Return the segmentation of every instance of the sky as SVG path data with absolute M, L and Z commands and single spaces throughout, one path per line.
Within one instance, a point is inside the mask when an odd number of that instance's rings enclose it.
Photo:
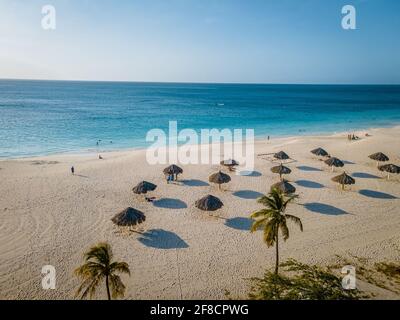
M 79 80 L 185 82 L 274 83 L 359 84 L 400 84 L 400 0 L 175 0 L 0 0 L 0 78 Z M 343 5 L 352 4 L 356 10 L 356 30 L 344 30 L 341 25 Z M 42 7 L 49 4 L 56 8 L 56 30 L 46 30 L 42 28 Z

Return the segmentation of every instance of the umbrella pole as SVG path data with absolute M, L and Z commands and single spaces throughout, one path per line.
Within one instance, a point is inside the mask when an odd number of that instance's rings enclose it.
M 331 166 L 331 172 L 333 172 L 334 168 L 335 167 Z
M 344 184 L 342 184 L 342 190 L 344 190 Z
M 219 188 L 220 191 L 221 189 L 221 184 L 218 184 Z

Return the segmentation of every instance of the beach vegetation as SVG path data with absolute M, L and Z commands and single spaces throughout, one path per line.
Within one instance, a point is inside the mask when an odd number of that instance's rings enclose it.
M 125 262 L 119 262 L 113 261 L 113 256 L 111 246 L 107 243 L 100 243 L 90 248 L 84 255 L 85 263 L 76 269 L 74 273 L 82 281 L 76 293 L 76 297 L 80 297 L 82 299 L 89 297 L 91 298 L 95 295 L 97 288 L 105 282 L 108 300 L 114 298 L 123 297 L 125 292 L 125 287 L 119 275 L 124 273 L 130 275 L 129 265 Z
M 303 231 L 303 226 L 300 218 L 285 213 L 288 205 L 298 196 L 295 195 L 287 196 L 277 189 L 273 188 L 269 194 L 258 199 L 259 204 L 260 203 L 266 207 L 251 214 L 251 218 L 255 220 L 251 228 L 251 232 L 254 232 L 260 229 L 263 229 L 263 239 L 269 248 L 270 247 L 275 245 L 275 274 L 278 274 L 279 264 L 279 233 L 280 231 L 285 242 L 289 237 L 289 229 L 287 223 L 288 219 L 298 225 L 301 231 Z
M 293 259 L 280 264 L 283 272 L 277 274 L 268 270 L 265 271 L 263 278 L 251 278 L 252 286 L 249 295 L 249 299 L 260 300 L 356 300 L 364 298 L 368 298 L 368 295 L 357 289 L 347 290 L 343 289 L 342 284 L 342 279 L 328 269 L 313 265 L 307 265 L 299 262 Z

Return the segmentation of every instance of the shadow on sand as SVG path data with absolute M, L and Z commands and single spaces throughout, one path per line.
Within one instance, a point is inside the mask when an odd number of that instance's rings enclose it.
M 299 180 L 295 182 L 298 185 L 302 187 L 314 189 L 317 189 L 324 188 L 324 185 L 321 184 L 313 181 L 307 180 Z
M 148 247 L 160 249 L 177 249 L 188 248 L 189 246 L 183 239 L 173 232 L 168 231 L 161 229 L 153 229 L 141 234 L 141 235 L 138 239 L 139 242 Z
M 297 170 L 298 169 L 302 171 L 316 172 L 320 172 L 323 170 L 314 167 L 306 166 L 297 166 Z
M 240 198 L 245 199 L 256 199 L 263 196 L 263 194 L 255 191 L 249 190 L 241 190 L 234 192 L 233 195 Z
M 248 231 L 250 230 L 253 223 L 253 220 L 249 218 L 241 217 L 237 217 L 235 218 L 228 219 L 225 221 L 225 225 L 230 228 L 236 229 L 237 230 Z
M 240 176 L 247 177 L 257 177 L 262 176 L 261 172 L 257 171 L 240 171 L 239 174 Z
M 75 176 L 88 179 L 89 177 L 89 176 L 78 174 L 74 174 L 74 176 Z
M 187 204 L 184 202 L 178 199 L 166 198 L 161 198 L 161 199 L 153 201 L 153 205 L 160 208 L 175 209 L 182 209 L 187 208 Z
M 352 174 L 352 177 L 356 178 L 371 179 L 380 179 L 381 177 L 371 174 L 367 173 L 360 172 L 356 172 Z
M 371 198 L 380 199 L 398 199 L 397 197 L 390 194 L 385 193 L 371 190 L 369 190 L 363 189 L 365 190 L 360 190 L 359 193 L 364 196 Z
M 318 213 L 326 215 L 343 215 L 348 214 L 347 212 L 339 208 L 329 205 L 321 203 L 307 203 L 303 206 L 307 209 L 312 212 Z
M 191 179 L 189 180 L 185 180 L 181 181 L 183 185 L 192 187 L 196 187 L 209 186 L 209 183 L 206 182 L 201 180 L 195 179 Z

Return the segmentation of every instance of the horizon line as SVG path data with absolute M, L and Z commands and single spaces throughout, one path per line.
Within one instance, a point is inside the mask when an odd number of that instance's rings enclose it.
M 400 83 L 313 83 L 311 82 L 297 83 L 263 82 L 221 82 L 213 81 L 209 82 L 203 81 L 151 81 L 129 80 L 101 80 L 79 79 L 49 79 L 27 78 L 1 78 L 0 76 L 0 81 L 27 81 L 60 82 L 87 82 L 110 83 L 122 83 L 153 84 L 201 84 L 208 85 L 206 84 L 219 85 L 294 85 L 304 85 L 327 86 L 400 86 Z

